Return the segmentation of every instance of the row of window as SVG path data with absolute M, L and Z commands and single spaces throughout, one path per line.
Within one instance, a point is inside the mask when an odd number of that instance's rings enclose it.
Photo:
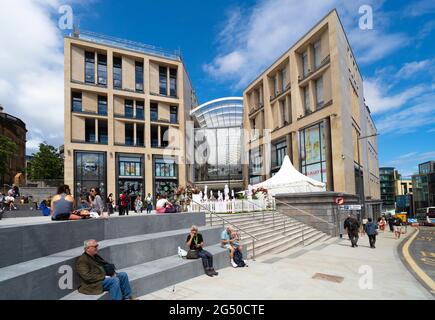
M 177 69 L 160 66 L 159 69 L 159 94 L 167 96 L 176 97 L 177 95 Z M 91 84 L 95 84 L 95 52 L 85 52 L 85 83 Z M 97 54 L 97 85 L 107 86 L 107 56 L 103 54 Z M 123 89 L 122 80 L 122 57 L 113 57 L 113 87 L 116 89 Z M 144 66 L 143 62 L 135 61 L 135 90 L 138 92 L 144 92 Z M 169 93 L 168 90 L 168 68 L 169 70 Z
M 85 142 L 89 143 L 104 144 L 108 144 L 108 129 L 107 120 L 97 119 L 85 119 Z M 144 125 L 138 123 L 135 125 L 132 123 L 124 123 L 124 135 L 125 139 L 123 144 L 127 146 L 133 146 L 144 147 Z M 151 147 L 157 148 L 162 147 L 167 147 L 169 139 L 168 137 L 169 127 L 160 125 L 152 125 L 150 129 L 151 133 Z M 136 135 L 136 141 L 134 140 Z
M 124 112 L 123 116 L 127 118 L 133 118 L 141 120 L 145 119 L 144 118 L 144 102 L 136 99 L 135 108 L 133 100 L 124 100 Z M 82 97 L 82 92 L 72 92 L 72 112 L 83 112 Z M 98 100 L 97 115 L 108 116 L 107 101 L 107 96 L 98 96 Z M 159 121 L 158 114 L 158 103 L 150 103 L 150 121 Z M 170 106 L 170 116 L 169 123 L 178 123 L 178 106 Z
M 315 91 L 315 99 L 316 97 L 315 106 L 316 110 L 322 108 L 324 104 L 323 82 L 323 77 L 321 77 L 314 81 Z M 309 85 L 306 85 L 303 89 L 303 98 L 305 114 L 308 114 L 312 112 L 311 106 L 310 97 Z

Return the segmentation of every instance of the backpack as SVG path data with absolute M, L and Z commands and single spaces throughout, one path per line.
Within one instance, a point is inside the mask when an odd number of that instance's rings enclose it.
M 235 250 L 233 259 L 235 263 L 239 267 L 244 267 L 245 265 L 245 263 L 243 259 L 242 252 L 241 254 L 240 250 Z

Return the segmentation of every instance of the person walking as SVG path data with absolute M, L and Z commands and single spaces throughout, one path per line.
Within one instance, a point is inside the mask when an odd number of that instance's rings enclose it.
M 352 245 L 352 247 L 358 247 L 357 243 L 359 238 L 359 234 L 358 234 L 360 226 L 360 224 L 356 218 L 350 215 L 347 218 L 344 223 L 344 227 L 347 231 L 350 240 Z
M 376 237 L 377 233 L 378 225 L 372 221 L 372 218 L 368 218 L 368 221 L 366 225 L 365 226 L 365 231 L 367 234 L 369 238 L 369 243 L 371 248 L 375 248 Z
M 150 214 L 152 211 L 153 207 L 152 200 L 153 202 L 152 198 L 151 193 L 148 193 L 147 198 L 146 196 L 147 210 L 147 214 Z
M 115 201 L 112 193 L 110 193 L 106 200 L 107 210 L 108 208 L 108 214 L 110 215 L 114 213 L 114 211 Z
M 143 203 L 140 195 L 138 195 L 135 200 L 135 212 L 138 213 L 142 213 L 143 207 Z

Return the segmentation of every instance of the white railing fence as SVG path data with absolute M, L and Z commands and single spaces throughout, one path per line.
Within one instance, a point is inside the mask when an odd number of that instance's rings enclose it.
M 216 213 L 232 213 L 249 212 L 256 211 L 275 210 L 275 198 L 270 199 L 256 199 L 248 200 L 238 199 L 234 199 L 226 201 L 201 201 L 199 205 L 199 203 L 192 202 L 188 207 L 188 212 L 200 212 L 206 210 Z

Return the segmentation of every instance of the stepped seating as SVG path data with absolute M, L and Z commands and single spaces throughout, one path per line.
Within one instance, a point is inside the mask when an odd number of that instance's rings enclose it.
M 258 239 L 255 243 L 255 256 L 259 256 L 269 253 L 279 253 L 290 249 L 299 245 L 308 245 L 317 242 L 324 242 L 332 237 L 316 229 L 289 217 L 272 212 L 256 213 L 223 214 L 213 215 L 207 214 L 206 219 L 207 225 L 218 226 L 223 227 L 223 221 L 218 217 L 222 217 L 229 222 L 224 224 L 232 224 L 244 230 Z M 248 258 L 252 258 L 253 254 L 252 238 L 241 232 L 242 242 L 247 248 Z
M 201 260 L 182 260 L 177 254 L 178 245 L 185 248 L 185 240 L 192 224 L 199 226 L 199 231 L 203 234 L 207 250 L 214 254 L 214 265 L 216 269 L 229 266 L 228 251 L 219 246 L 221 227 L 205 227 L 205 218 L 203 213 L 176 214 L 116 217 L 105 220 L 89 220 L 54 222 L 7 228 L 0 228 L 0 239 L 13 234 L 22 238 L 20 244 L 25 246 L 17 248 L 20 254 L 9 254 L 0 269 L 0 299 L 77 299 L 92 300 L 109 298 L 107 293 L 95 296 L 83 295 L 76 291 L 79 281 L 78 276 L 75 271 L 76 258 L 83 253 L 83 239 L 96 238 L 100 244 L 99 254 L 116 266 L 118 271 L 125 271 L 129 275 L 134 295 L 139 296 L 171 285 L 204 274 Z M 27 238 L 36 237 L 37 242 L 46 243 L 50 248 L 33 250 L 27 247 L 31 245 Z M 54 238 L 59 242 L 66 237 L 73 237 L 64 244 L 50 245 Z M 64 285 L 69 272 L 72 276 L 72 286 Z M 63 237 L 59 237 L 59 232 L 64 232 Z M 31 257 L 26 259 L 26 253 Z

